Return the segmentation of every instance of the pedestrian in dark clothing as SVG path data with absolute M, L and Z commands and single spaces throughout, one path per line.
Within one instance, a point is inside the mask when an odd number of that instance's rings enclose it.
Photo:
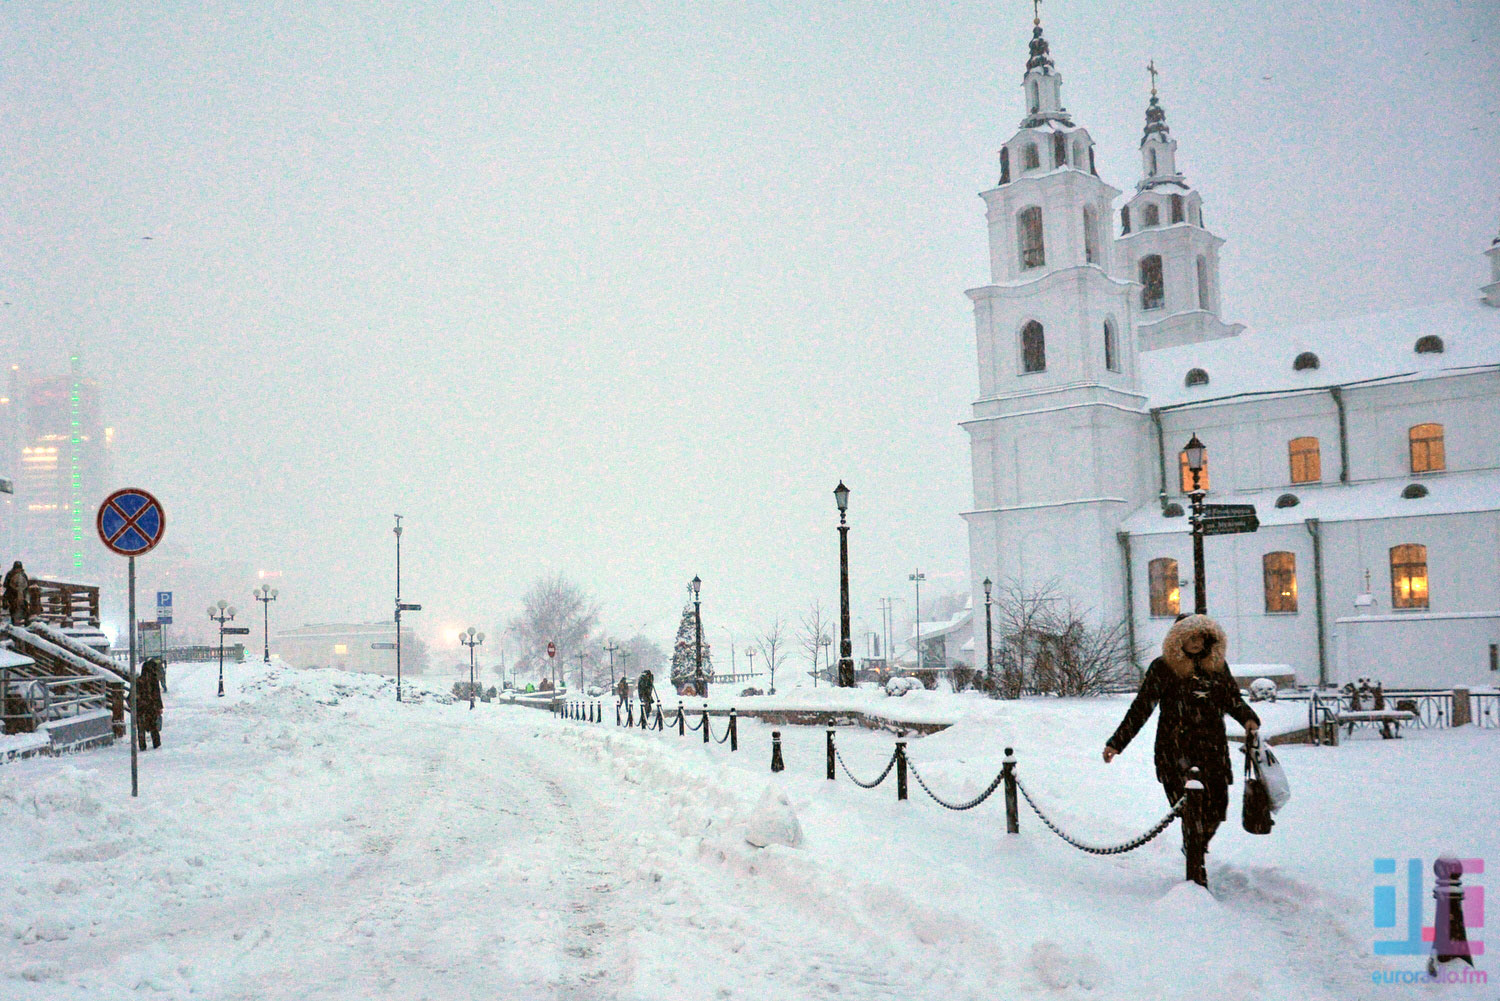
M 637 692 L 640 702 L 643 719 L 648 714 L 654 696 L 654 679 L 651 671 L 647 669 L 642 671 L 637 680 Z
M 622 675 L 619 679 L 616 688 L 617 700 L 622 703 L 628 701 L 630 692 L 629 682 L 626 677 Z
M 1155 745 L 1155 770 L 1169 803 L 1174 805 L 1183 797 L 1190 767 L 1198 767 L 1203 788 L 1203 829 L 1199 832 L 1204 850 L 1228 812 L 1228 787 L 1234 781 L 1223 717 L 1229 714 L 1248 731 L 1258 730 L 1260 720 L 1242 698 L 1225 660 L 1227 638 L 1219 625 L 1205 615 L 1191 615 L 1176 621 L 1163 642 L 1162 655 L 1151 662 L 1138 692 L 1125 717 L 1104 748 L 1103 757 L 1106 764 L 1125 749 L 1159 704 L 1160 708 Z
M 137 678 L 136 702 L 138 746 L 140 750 L 146 750 L 147 733 L 151 736 L 153 748 L 161 748 L 160 732 L 163 706 L 162 685 L 163 664 L 159 658 L 153 657 L 145 661 Z
M 700 667 L 696 668 L 693 677 L 695 695 L 701 698 L 706 698 L 707 692 L 707 682 L 704 673 Z
M 3 584 L 3 606 L 12 623 L 21 624 L 26 621 L 26 593 L 30 585 L 30 581 L 21 561 L 17 560 L 6 574 Z

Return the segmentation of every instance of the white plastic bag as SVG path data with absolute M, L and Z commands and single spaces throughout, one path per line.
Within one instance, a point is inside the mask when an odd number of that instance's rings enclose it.
M 1268 792 L 1272 813 L 1278 812 L 1289 801 L 1291 794 L 1289 783 L 1283 768 L 1271 750 L 1261 740 L 1258 734 L 1251 736 L 1255 766 Z

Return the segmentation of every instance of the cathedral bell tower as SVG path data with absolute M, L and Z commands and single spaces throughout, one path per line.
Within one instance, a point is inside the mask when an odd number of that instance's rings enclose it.
M 1102 615 L 1120 607 L 1116 526 L 1125 513 L 1148 498 L 1133 496 L 1134 484 L 1150 481 L 1134 469 L 1147 418 L 1137 372 L 1135 293 L 1131 280 L 1112 274 L 1116 255 L 1110 219 L 1113 199 L 1121 193 L 1098 177 L 1093 140 L 1061 103 L 1061 81 L 1038 17 L 1034 24 L 1022 86 L 1026 111 L 1016 132 L 1001 146 L 999 184 L 985 193 L 991 284 L 968 291 L 975 312 L 979 394 L 965 428 L 971 441 L 975 509 L 968 513 L 974 600 L 982 602 L 979 581 L 986 577 L 1038 587 L 1053 579 L 1065 581 L 1070 594 L 1086 594 Z
M 1136 306 L 1141 351 L 1238 335 L 1244 325 L 1226 325 L 1220 318 L 1219 271 L 1218 250 L 1224 241 L 1204 227 L 1201 195 L 1191 188 L 1176 166 L 1177 143 L 1172 137 L 1156 90 L 1157 70 L 1153 62 L 1148 65 L 1152 86 L 1140 148 L 1142 171 L 1135 193 L 1120 212 L 1120 236 L 1115 247 L 1118 274 L 1139 284 Z

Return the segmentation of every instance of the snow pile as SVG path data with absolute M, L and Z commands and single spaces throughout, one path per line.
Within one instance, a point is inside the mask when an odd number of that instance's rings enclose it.
M 889 678 L 885 685 L 884 689 L 886 696 L 904 696 L 909 692 L 924 688 L 920 680 L 912 677 L 902 676 Z
M 754 810 L 746 822 L 746 840 L 750 845 L 761 848 L 774 844 L 794 848 L 801 846 L 803 839 L 802 829 L 785 791 L 773 783 L 766 786 Z

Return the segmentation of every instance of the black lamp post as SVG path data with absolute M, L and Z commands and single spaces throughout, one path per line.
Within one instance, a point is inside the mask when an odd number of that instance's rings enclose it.
M 695 575 L 690 585 L 693 594 L 695 627 L 695 687 L 700 687 L 699 696 L 706 695 L 706 686 L 703 674 L 702 657 L 702 631 L 700 598 L 701 580 Z
M 268 641 L 269 627 L 269 604 L 277 599 L 279 591 L 266 584 L 252 592 L 256 600 L 262 603 L 264 615 L 263 637 L 264 647 L 264 663 L 269 664 L 269 645 Z
M 854 668 L 850 630 L 850 606 L 848 556 L 848 535 L 849 527 L 845 521 L 850 490 L 840 481 L 834 492 L 840 518 L 838 527 L 840 542 L 840 655 L 837 680 L 838 687 L 854 687 Z
M 472 625 L 465 632 L 461 632 L 459 638 L 461 643 L 469 648 L 470 668 L 469 698 L 471 711 L 475 706 L 476 668 L 475 648 L 484 642 L 485 634 L 477 631 Z
M 987 660 L 986 684 L 990 695 L 993 699 L 996 693 L 994 674 L 992 632 L 992 599 L 991 595 L 992 587 L 992 582 L 989 578 L 985 578 L 982 583 L 985 597 L 985 625 Z
M 1201 476 L 1205 465 L 1206 449 L 1195 433 L 1184 448 L 1185 461 L 1193 479 L 1190 494 L 1192 509 L 1192 534 L 1193 546 L 1195 614 L 1207 614 L 1205 569 L 1204 564 L 1204 537 L 1203 506 L 1205 491 L 1201 486 Z
M 236 609 L 223 600 L 219 600 L 216 605 L 211 605 L 208 610 L 209 618 L 217 623 L 219 628 L 218 673 L 218 696 L 223 698 L 224 694 L 223 662 L 224 658 L 224 629 L 227 622 L 234 620 L 236 613 Z

